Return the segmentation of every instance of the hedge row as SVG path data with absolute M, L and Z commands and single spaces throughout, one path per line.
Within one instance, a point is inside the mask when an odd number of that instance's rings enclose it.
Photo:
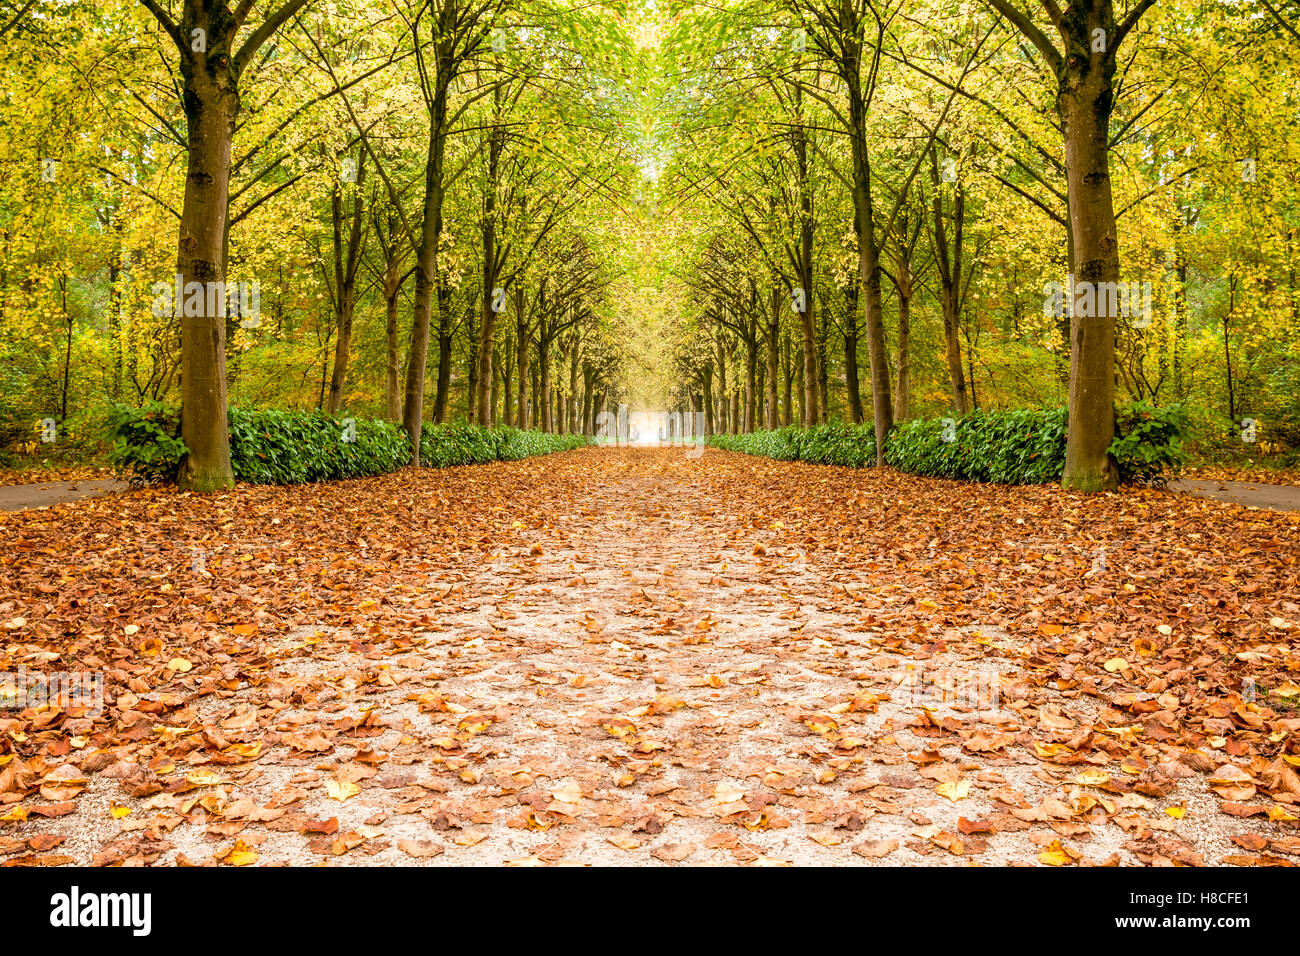
M 396 423 L 378 419 L 337 419 L 318 412 L 232 409 L 228 410 L 232 468 L 236 480 L 259 484 L 290 484 L 382 475 L 407 465 L 412 457 L 409 435 Z M 110 463 L 135 484 L 175 481 L 186 448 L 179 436 L 179 410 L 154 403 L 140 409 L 116 404 L 109 418 Z M 458 422 L 424 428 L 421 438 L 421 462 L 431 468 L 517 459 L 576 448 L 590 443 L 585 436 L 554 435 L 506 427 L 488 428 Z
M 504 426 L 486 428 L 461 422 L 426 427 L 421 432 L 421 463 L 433 467 L 478 464 L 501 460 L 509 461 L 582 447 L 592 442 L 589 438 L 579 435 L 559 435 Z
M 720 448 L 782 460 L 859 467 L 875 463 L 875 442 L 873 426 L 869 424 L 855 425 L 835 421 L 830 423 L 806 429 L 795 426 L 786 426 L 777 430 L 734 435 L 718 434 L 709 439 L 710 444 Z
M 992 412 L 977 411 L 959 419 L 914 419 L 899 424 L 890 432 L 885 449 L 885 462 L 899 470 L 923 476 L 1012 484 L 1044 484 L 1059 481 L 1064 469 L 1066 438 L 1066 409 L 1023 409 Z M 1181 405 L 1159 408 L 1136 402 L 1117 413 L 1117 435 L 1110 449 L 1124 482 L 1159 483 L 1174 478 L 1189 461 L 1184 446 L 1188 419 Z M 712 436 L 709 443 L 720 448 L 779 459 L 857 467 L 875 464 L 874 426 L 833 422 L 808 429 L 788 426 L 779 430 L 749 434 Z

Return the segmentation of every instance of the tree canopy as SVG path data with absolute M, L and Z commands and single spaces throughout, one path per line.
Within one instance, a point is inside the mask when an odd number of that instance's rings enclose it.
M 878 439 L 904 419 L 1008 407 L 1068 405 L 1072 424 L 1065 483 L 1088 489 L 1114 484 L 1107 460 L 1116 402 L 1186 403 L 1205 444 L 1231 444 L 1247 418 L 1267 445 L 1300 446 L 1300 211 L 1296 4 L 1081 1 L 1062 11 L 1053 0 L 757 0 L 571 4 L 532 0 L 169 0 L 0 2 L 0 346 L 0 445 L 30 442 L 34 421 L 54 417 L 65 434 L 92 437 L 109 401 L 181 403 L 190 487 L 229 483 L 227 406 L 311 408 L 398 419 L 416 439 L 423 423 L 456 419 L 590 433 L 600 411 L 624 404 L 701 414 L 709 431 L 742 431 L 838 418 L 875 424 Z

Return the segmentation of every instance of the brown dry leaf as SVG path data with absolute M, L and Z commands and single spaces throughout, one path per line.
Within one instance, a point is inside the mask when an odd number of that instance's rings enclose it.
M 666 862 L 675 863 L 681 862 L 693 855 L 697 849 L 694 845 L 686 843 L 675 843 L 662 845 L 652 850 L 650 855 L 656 859 Z
M 247 866 L 256 863 L 259 858 L 258 854 L 247 844 L 242 840 L 237 840 L 235 844 L 217 858 L 227 865 L 236 866 Z
M 445 852 L 445 847 L 441 844 L 428 840 L 398 839 L 397 844 L 398 849 L 412 857 L 420 859 L 426 859 L 438 856 Z
M 857 844 L 851 849 L 854 854 L 868 858 L 881 858 L 893 852 L 899 848 L 900 844 L 897 839 L 881 839 L 879 840 L 868 840 Z

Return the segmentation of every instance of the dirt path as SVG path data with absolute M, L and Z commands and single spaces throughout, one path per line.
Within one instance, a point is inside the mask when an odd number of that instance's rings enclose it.
M 111 731 L 72 717 L 58 729 L 27 727 L 30 744 L 0 771 L 0 853 L 49 862 L 431 864 L 883 864 L 1219 862 L 1242 858 L 1244 848 L 1300 853 L 1287 783 L 1222 781 L 1209 771 L 1253 751 L 1267 729 L 1257 706 L 1234 724 L 1234 695 L 1198 689 L 1215 682 L 1202 643 L 1137 622 L 1115 634 L 1107 609 L 1116 604 L 1153 610 L 1160 575 L 1141 561 L 1151 543 L 1089 511 L 1092 501 L 1053 490 L 987 489 L 961 497 L 947 484 L 773 462 L 711 451 L 698 460 L 673 450 L 591 450 L 546 459 L 295 490 L 248 489 L 168 518 L 165 527 L 103 557 L 112 574 L 87 571 L 41 605 L 0 594 L 12 647 L 42 648 L 42 626 L 94 581 L 124 592 L 99 598 L 121 616 L 79 618 L 91 633 L 124 633 L 121 641 L 82 643 L 66 657 L 109 670 Z M 35 516 L 5 530 L 35 562 L 51 529 Z M 1153 493 L 1143 497 L 1146 534 L 1188 507 Z M 1296 535 L 1282 520 L 1234 529 L 1240 543 Z M 161 492 L 137 492 L 117 503 L 156 516 Z M 1248 607 L 1247 616 L 1277 621 L 1285 603 Z M 1093 623 L 1058 627 L 1066 605 Z M 1162 677 L 1159 667 L 1187 659 L 1198 667 Z M 152 588 L 130 612 L 126 588 Z M 1201 534 L 1223 510 L 1209 504 Z M 1250 810 L 1222 812 L 1221 799 Z
M 1251 507 L 1290 511 L 1300 511 L 1300 487 L 1252 482 L 1202 479 L 1185 479 L 1169 483 L 1169 490 L 1189 494 L 1214 500 L 1238 504 Z

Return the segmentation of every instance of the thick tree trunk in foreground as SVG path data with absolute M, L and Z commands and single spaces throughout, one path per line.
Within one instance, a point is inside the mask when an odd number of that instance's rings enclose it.
M 207 29 L 207 51 L 182 54 L 183 99 L 187 125 L 188 155 L 177 264 L 178 283 L 183 290 L 192 282 L 200 283 L 205 290 L 225 281 L 224 255 L 232 136 L 240 103 L 231 58 L 231 37 L 211 29 L 207 13 L 199 13 L 188 3 L 181 30 Z M 181 436 L 188 449 L 178 477 L 179 487 L 203 492 L 233 487 L 228 433 L 224 297 L 205 294 L 200 314 L 190 315 L 185 302 L 174 303 L 181 314 Z
M 1107 293 L 1119 282 L 1118 243 L 1108 163 L 1109 120 L 1113 106 L 1112 78 L 1115 64 L 1112 56 L 1085 51 L 1069 50 L 1057 104 L 1065 131 L 1066 159 L 1071 222 L 1076 262 L 1076 296 L 1071 323 L 1071 365 L 1066 456 L 1062 486 L 1084 491 L 1112 489 L 1118 485 L 1118 474 L 1108 450 L 1114 436 L 1114 343 L 1115 297 Z M 1093 291 L 1091 308 L 1080 308 L 1089 283 Z M 1108 31 L 1113 36 L 1113 20 Z
M 238 80 L 241 71 L 265 41 L 311 0 L 287 0 L 267 13 L 236 52 L 232 44 L 252 10 L 252 3 L 241 3 L 233 12 L 223 0 L 185 0 L 178 23 L 158 0 L 142 1 L 178 48 L 182 107 L 186 117 L 187 168 L 179 234 L 175 286 L 184 293 L 192 282 L 201 284 L 203 305 L 190 310 L 181 300 L 172 303 L 181 325 L 181 433 L 188 449 L 178 474 L 179 487 L 203 492 L 233 486 L 229 445 L 225 356 L 225 289 L 227 227 L 231 146 L 239 106 Z
M 1114 436 L 1114 325 L 1119 274 L 1119 252 L 1109 167 L 1109 125 L 1114 105 L 1113 80 L 1120 46 L 1155 0 L 1136 0 L 1117 25 L 1112 0 L 1078 0 L 1062 10 L 1052 3 L 1046 7 L 1062 45 L 1059 49 L 1012 0 L 985 0 L 1032 44 L 1057 77 L 1057 113 L 1064 140 L 1071 263 L 1075 284 L 1070 323 L 1069 421 L 1062 486 L 1087 492 L 1116 488 L 1119 476 L 1108 450 Z

